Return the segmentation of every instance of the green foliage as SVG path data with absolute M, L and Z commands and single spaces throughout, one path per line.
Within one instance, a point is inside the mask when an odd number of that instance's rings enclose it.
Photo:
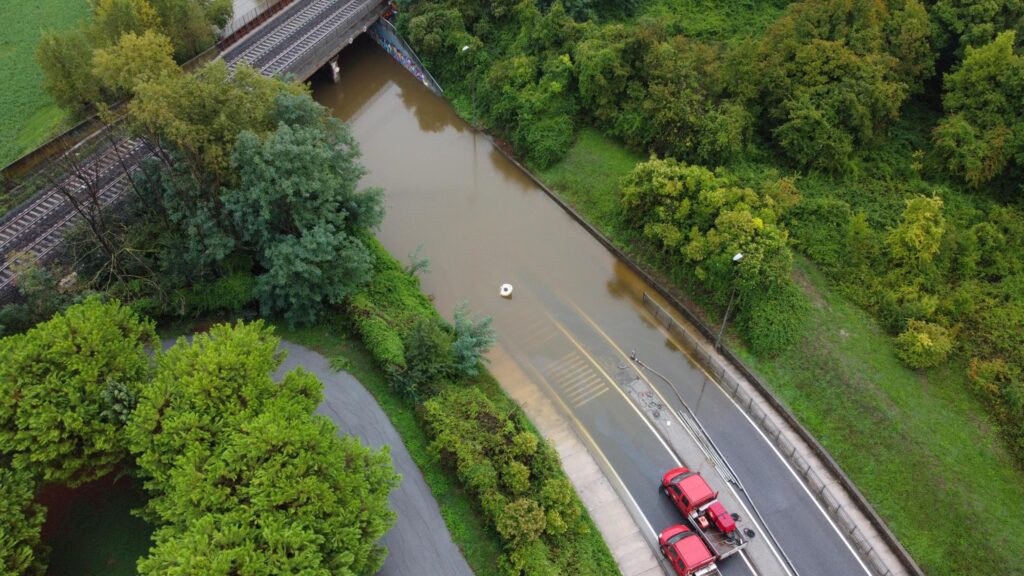
M 365 171 L 358 163 L 359 149 L 348 128 L 307 96 L 281 95 L 277 101 L 275 115 L 280 121 L 279 128 L 262 140 L 253 132 L 240 133 L 231 162 L 238 171 L 238 185 L 224 191 L 220 198 L 242 243 L 255 249 L 259 263 L 267 271 L 257 278 L 256 289 L 264 314 L 282 313 L 290 323 L 313 323 L 327 305 L 340 305 L 351 291 L 369 281 L 373 256 L 358 237 L 379 224 L 383 216 L 382 194 L 379 189 L 357 190 L 358 183 Z
M 432 395 L 453 373 L 455 358 L 453 353 L 452 338 L 447 328 L 439 319 L 432 317 L 421 317 L 413 325 L 402 341 L 408 369 L 403 373 L 394 377 L 396 387 L 404 394 L 414 400 Z
M 1014 52 L 1015 32 L 1008 31 L 998 35 L 993 41 L 977 48 L 968 47 L 963 63 L 953 72 L 945 76 L 945 92 L 943 96 L 943 105 L 946 115 L 935 129 L 933 136 L 936 149 L 945 161 L 946 167 L 950 172 L 962 178 L 970 186 L 976 188 L 993 180 L 1005 173 L 1011 166 L 1020 167 L 1024 156 L 1024 111 L 1020 104 L 1024 99 L 1024 58 Z
M 392 385 L 399 384 L 398 388 L 403 388 L 401 377 L 409 366 L 406 360 L 405 342 L 414 326 L 424 318 L 441 320 L 429 301 L 420 290 L 418 278 L 404 272 L 400 264 L 373 238 L 367 238 L 366 242 L 374 257 L 374 273 L 369 283 L 348 298 L 347 307 L 356 329 L 376 360 L 392 380 Z
M 141 37 L 145 32 L 157 30 L 161 24 L 160 17 L 148 0 L 97 0 L 93 3 L 93 12 L 90 33 L 95 42 L 99 45 L 104 46 L 117 43 L 123 34 L 132 34 Z
M 6 464 L 0 468 L 0 569 L 4 574 L 33 575 L 41 575 L 45 573 L 40 536 L 40 532 L 46 517 L 45 509 L 34 501 L 35 493 L 35 482 L 27 471 L 8 468 Z
M 854 217 L 849 206 L 845 201 L 833 198 L 808 198 L 797 203 L 793 209 L 787 213 L 785 219 L 787 227 L 792 233 L 795 246 L 817 263 L 827 269 L 834 270 L 842 266 L 848 255 L 848 240 L 843 232 Z
M 255 297 L 254 292 L 256 285 L 256 279 L 249 272 L 234 272 L 221 277 L 211 282 L 198 284 L 182 291 L 183 308 L 186 313 L 194 315 L 206 315 L 212 313 L 233 311 L 242 309 L 254 301 Z
M 59 278 L 55 277 L 52 271 L 40 265 L 36 259 L 27 255 L 10 255 L 13 270 L 17 275 L 16 287 L 23 301 L 6 304 L 0 308 L 0 326 L 5 327 L 0 331 L 0 335 L 26 331 L 35 325 L 48 319 L 80 300 L 82 296 L 74 291 L 61 289 Z
M 928 198 L 919 196 L 906 202 L 906 207 L 902 213 L 900 223 L 890 231 L 885 240 L 890 255 L 896 263 L 909 268 L 920 268 L 931 263 L 941 248 L 941 243 L 945 230 L 945 220 L 942 213 L 943 203 L 939 197 Z
M 123 34 L 113 46 L 94 50 L 92 58 L 92 74 L 107 91 L 120 95 L 132 94 L 139 84 L 154 81 L 159 81 L 162 77 L 175 75 L 180 72 L 172 57 L 173 48 L 168 38 L 151 30 L 147 30 L 140 35 L 130 32 Z
M 897 353 L 901 360 L 912 368 L 919 369 L 931 368 L 942 363 L 947 359 L 953 348 L 953 338 L 945 327 L 933 323 L 915 320 L 910 320 L 907 325 L 907 329 L 896 338 Z
M 276 385 L 270 377 L 281 362 L 272 332 L 259 323 L 215 326 L 209 333 L 196 335 L 191 344 L 182 340 L 160 357 L 154 380 L 145 385 L 125 432 L 150 494 L 146 515 L 159 524 L 151 554 L 138 562 L 141 575 L 199 571 L 211 574 L 255 573 L 370 574 L 383 564 L 385 552 L 376 542 L 396 519 L 388 507 L 388 492 L 398 484 L 386 449 L 374 453 L 351 437 L 339 438 L 331 422 L 313 412 L 321 400 L 321 384 L 309 373 L 297 368 Z
M 43 481 L 76 485 L 106 475 L 125 455 L 118 419 L 104 416 L 114 407 L 105 403 L 108 387 L 116 384 L 135 391 L 149 375 L 151 362 L 146 349 L 157 342 L 152 325 L 139 319 L 130 309 L 117 303 L 104 303 L 95 297 L 73 307 L 23 334 L 0 339 L 0 451 L 9 457 L 13 468 L 29 471 Z
M 485 514 L 505 543 L 506 552 L 502 562 L 506 574 L 518 574 L 538 566 L 546 566 L 540 573 L 556 574 L 573 560 L 560 552 L 560 545 L 567 538 L 577 538 L 583 528 L 579 503 L 572 496 L 571 487 L 559 470 L 557 456 L 526 427 L 518 410 L 504 411 L 478 389 L 449 387 L 423 404 L 424 419 L 432 439 L 431 448 L 439 459 L 454 468 L 459 477 L 480 502 Z
M 471 316 L 468 310 L 468 302 L 462 302 L 455 308 L 453 321 L 454 335 L 454 340 L 452 344 L 452 350 L 454 357 L 454 368 L 463 376 L 475 376 L 479 374 L 480 360 L 487 361 L 483 354 L 495 343 L 495 334 L 491 324 L 491 317 L 486 317 L 475 321 Z
M 738 320 L 742 326 L 745 341 L 753 352 L 762 357 L 769 358 L 777 356 L 793 346 L 805 329 L 809 311 L 806 296 L 792 283 L 779 286 L 750 300 L 749 304 L 741 308 L 738 314 Z
M 215 40 L 214 24 L 221 26 L 230 19 L 232 8 L 230 0 L 97 0 L 92 2 L 93 19 L 71 31 L 45 33 L 36 50 L 36 57 L 44 73 L 46 90 L 60 105 L 74 113 L 89 111 L 101 103 L 111 103 L 131 93 L 137 85 L 178 71 L 174 61 L 184 62 L 213 44 Z
M 101 98 L 101 82 L 93 75 L 91 63 L 92 45 L 84 28 L 79 28 L 63 33 L 50 32 L 43 34 L 36 51 L 36 56 L 45 78 L 44 89 L 58 104 L 74 113 L 79 113 L 88 109 Z
M 713 173 L 705 168 L 683 164 L 671 159 L 661 160 L 653 159 L 635 167 L 622 184 L 622 205 L 627 219 L 642 229 L 645 237 L 654 241 L 673 259 L 678 258 L 719 303 L 725 304 L 733 290 L 739 290 L 740 316 L 746 317 L 751 345 L 766 353 L 774 353 L 793 341 L 804 314 L 799 295 L 791 286 L 792 256 L 788 247 L 788 232 L 778 224 L 774 200 L 751 189 L 734 186 L 726 175 Z M 742 261 L 734 261 L 735 254 L 742 254 Z
M 962 56 L 966 48 L 980 46 L 989 43 L 1001 32 L 1008 30 L 1024 30 L 1024 4 L 1019 0 L 990 0 L 982 2 L 962 0 L 935 0 L 929 10 L 934 24 L 937 44 L 947 53 L 951 52 Z
M 786 13 L 765 33 L 755 57 L 764 73 L 758 78 L 763 120 L 783 152 L 798 165 L 829 171 L 846 171 L 849 154 L 877 141 L 897 117 L 904 101 L 933 71 L 931 50 L 928 45 L 926 12 L 917 0 L 868 2 L 850 2 L 843 0 L 806 0 L 791 4 Z
M 201 177 L 213 180 L 230 180 L 231 153 L 239 135 L 247 130 L 261 136 L 273 131 L 278 121 L 275 115 L 277 98 L 281 93 L 302 94 L 306 92 L 302 86 L 264 77 L 249 67 L 241 67 L 231 75 L 223 62 L 216 61 L 191 74 L 183 73 L 160 77 L 136 86 L 136 95 L 129 106 L 129 121 L 135 133 L 146 137 L 152 142 L 169 144 L 188 164 L 194 179 Z

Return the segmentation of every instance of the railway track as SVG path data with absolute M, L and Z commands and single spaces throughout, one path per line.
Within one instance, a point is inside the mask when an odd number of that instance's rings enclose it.
M 131 174 L 139 169 L 139 162 L 149 154 L 142 139 L 122 139 L 80 163 L 75 171 L 38 194 L 0 224 L 0 303 L 13 295 L 15 274 L 8 259 L 13 253 L 28 253 L 41 260 L 53 255 L 58 249 L 67 230 L 82 220 L 66 195 L 84 199 L 89 188 L 100 187 L 99 202 L 105 208 L 115 204 L 129 187 Z M 251 65 L 262 74 L 270 76 L 286 72 L 327 38 L 334 34 L 365 22 L 382 4 L 381 0 L 308 0 L 289 7 L 252 33 L 253 37 L 244 39 L 222 55 L 231 70 L 242 64 Z M 127 164 L 127 174 L 121 163 Z

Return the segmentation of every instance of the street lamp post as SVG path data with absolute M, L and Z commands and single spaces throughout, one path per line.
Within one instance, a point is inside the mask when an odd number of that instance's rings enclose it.
M 735 283 L 735 279 L 733 279 L 730 297 L 720 330 L 715 341 L 715 348 L 717 351 L 720 347 L 720 341 L 728 320 L 729 314 L 732 306 L 736 288 Z M 741 253 L 736 253 L 732 259 L 733 263 L 737 265 L 742 260 L 744 255 Z
M 476 111 L 475 102 L 477 81 L 476 80 L 476 54 L 474 49 L 472 65 L 472 81 L 471 123 L 475 129 L 475 120 Z M 468 52 L 471 48 L 468 44 L 461 48 L 462 53 Z

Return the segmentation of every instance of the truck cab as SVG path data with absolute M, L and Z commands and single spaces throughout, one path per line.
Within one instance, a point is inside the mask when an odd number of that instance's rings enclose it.
M 715 562 L 715 558 L 698 535 L 682 524 L 664 529 L 659 535 L 659 542 L 662 554 L 666 557 L 678 576 L 699 576 L 720 575 Z

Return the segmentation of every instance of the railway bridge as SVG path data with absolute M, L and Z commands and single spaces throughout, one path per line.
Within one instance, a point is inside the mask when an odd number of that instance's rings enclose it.
M 57 166 L 43 167 L 44 172 L 58 172 L 60 176 L 46 177 L 38 193 L 0 218 L 0 304 L 15 296 L 16 269 L 10 256 L 17 253 L 27 254 L 43 261 L 53 257 L 61 246 L 63 234 L 83 219 L 74 206 L 97 205 L 107 207 L 117 202 L 130 187 L 130 175 L 139 169 L 140 161 L 151 154 L 147 144 L 140 139 L 116 138 L 107 127 L 89 136 L 69 151 L 49 161 Z M 384 29 L 389 26 L 383 18 L 390 8 L 389 0 L 283 0 L 275 5 L 275 13 L 225 49 L 219 56 L 232 69 L 243 64 L 251 66 L 266 76 L 285 76 L 305 80 L 326 64 L 338 78 L 337 54 L 361 34 L 371 29 L 377 42 L 388 43 L 397 40 Z M 93 144 L 96 151 L 78 156 L 86 142 Z

